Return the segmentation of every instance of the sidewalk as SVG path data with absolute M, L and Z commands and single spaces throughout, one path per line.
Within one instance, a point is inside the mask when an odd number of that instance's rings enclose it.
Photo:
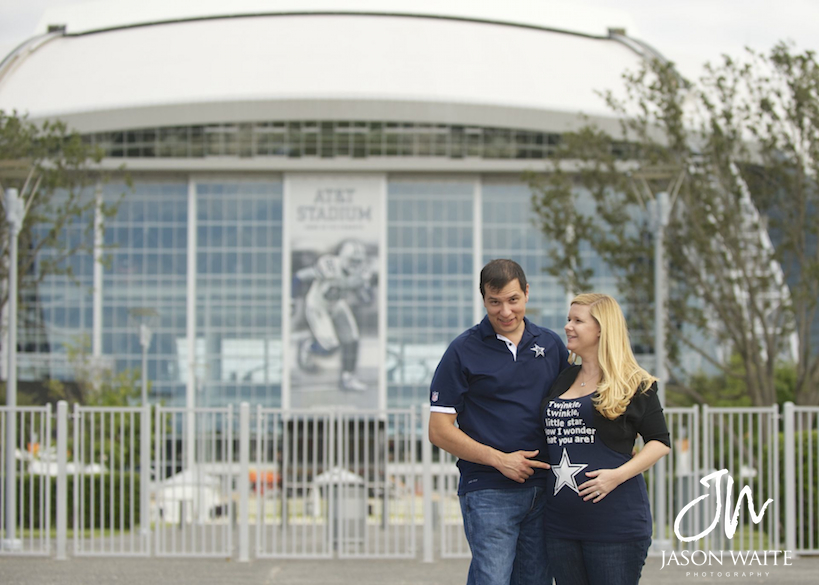
M 203 558 L 171 559 L 161 558 L 71 558 L 65 562 L 46 558 L 20 557 L 0 557 L 0 582 L 4 585 L 155 585 L 167 584 L 186 585 L 456 585 L 466 582 L 468 560 L 441 560 L 428 564 L 415 560 L 256 560 L 247 563 Z M 723 566 L 687 567 L 674 565 L 661 569 L 661 557 L 649 557 L 643 572 L 642 585 L 670 585 L 694 583 L 759 583 L 769 585 L 817 585 L 819 572 L 818 557 L 797 557 L 790 566 L 783 566 L 780 558 L 776 567 L 769 561 L 768 566 L 734 566 L 728 557 Z

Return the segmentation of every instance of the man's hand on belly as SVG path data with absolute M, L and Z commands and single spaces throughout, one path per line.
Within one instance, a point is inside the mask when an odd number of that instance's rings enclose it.
M 538 449 L 533 451 L 518 451 L 510 453 L 498 453 L 498 462 L 493 466 L 506 477 L 520 483 L 524 483 L 529 477 L 533 475 L 535 468 L 550 469 L 550 464 L 534 459 L 539 453 Z

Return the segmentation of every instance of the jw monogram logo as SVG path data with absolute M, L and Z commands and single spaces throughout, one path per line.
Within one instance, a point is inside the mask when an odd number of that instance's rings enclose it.
M 723 469 L 704 476 L 699 482 L 709 489 L 710 481 L 714 479 L 714 487 L 717 503 L 715 515 L 711 524 L 703 531 L 693 536 L 685 536 L 681 534 L 680 529 L 681 524 L 687 512 L 694 507 L 701 501 L 709 497 L 710 493 L 697 497 L 681 509 L 674 522 L 674 532 L 678 539 L 684 542 L 689 542 L 705 537 L 715 529 L 720 521 L 723 502 L 721 496 L 721 477 L 729 473 L 727 469 Z M 737 502 L 734 507 L 733 513 L 730 512 L 732 504 L 733 479 L 730 474 L 727 479 L 724 518 L 724 531 L 727 538 L 732 538 L 736 531 L 743 498 L 747 498 L 748 509 L 753 523 L 760 524 L 766 509 L 773 499 L 767 499 L 758 513 L 755 512 L 752 491 L 748 485 L 744 486 L 739 493 Z

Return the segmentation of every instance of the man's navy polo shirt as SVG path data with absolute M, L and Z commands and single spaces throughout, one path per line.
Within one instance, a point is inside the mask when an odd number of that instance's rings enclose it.
M 458 427 L 473 439 L 507 453 L 522 450 L 539 450 L 538 460 L 547 461 L 547 456 L 540 405 L 559 372 L 567 367 L 568 352 L 556 333 L 533 324 L 525 318 L 525 327 L 515 358 L 502 340 L 498 339 L 486 315 L 481 323 L 464 332 L 450 344 L 438 366 L 431 383 L 431 411 L 457 413 Z M 457 463 L 461 473 L 458 495 L 480 489 L 525 487 L 531 485 L 546 485 L 547 470 L 538 469 L 523 485 L 509 479 L 492 467 L 461 460 Z

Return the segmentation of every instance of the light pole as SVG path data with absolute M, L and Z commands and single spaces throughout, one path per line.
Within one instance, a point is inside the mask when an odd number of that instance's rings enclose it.
M 142 401 L 142 405 L 145 406 L 148 404 L 147 384 L 147 353 L 150 346 L 152 335 L 152 331 L 145 323 L 141 323 L 139 330 L 140 343 L 142 350 L 142 385 L 141 389 Z
M 148 399 L 147 354 L 151 344 L 153 332 L 152 328 L 158 316 L 157 312 L 153 309 L 149 308 L 137 308 L 129 310 L 129 317 L 137 328 L 141 350 L 142 363 L 141 378 L 141 403 L 143 407 L 148 405 Z
M 666 266 L 664 250 L 665 229 L 669 221 L 669 197 L 667 192 L 659 192 L 654 203 L 654 212 L 653 225 L 655 233 L 654 244 L 654 287 L 655 291 L 654 334 L 654 350 L 656 361 L 655 369 L 658 380 L 658 395 L 661 405 L 665 406 L 666 358 L 666 299 L 667 295 L 666 282 Z
M 650 208 L 652 215 L 652 226 L 655 232 L 654 245 L 654 292 L 655 296 L 654 333 L 654 350 L 656 362 L 655 366 L 659 399 L 661 406 L 665 406 L 666 360 L 666 304 L 667 292 L 666 263 L 664 253 L 665 229 L 669 221 L 670 206 L 668 192 L 658 192 Z M 654 543 L 656 550 L 668 550 L 671 546 L 671 542 L 666 536 L 666 469 L 665 462 L 661 462 L 655 469 L 655 515 L 656 527 Z
M 15 450 L 17 391 L 17 339 L 18 239 L 25 215 L 25 205 L 17 189 L 6 189 L 5 194 L 5 207 L 6 219 L 9 229 L 9 248 L 8 305 L 7 370 L 6 399 L 7 409 L 6 436 L 6 484 L 5 488 L 6 518 L 6 538 L 3 543 L 5 550 L 20 549 L 20 541 L 16 539 L 16 494 L 15 490 L 16 468 Z
M 151 410 L 148 401 L 148 376 L 147 357 L 152 339 L 153 331 L 159 316 L 155 309 L 144 307 L 129 309 L 129 322 L 136 330 L 141 348 L 141 403 L 142 411 L 140 425 L 140 459 L 141 509 L 147 510 L 149 504 L 148 500 L 150 468 L 150 449 L 149 445 L 151 429 L 150 414 Z M 141 534 L 144 546 L 149 547 L 150 524 L 142 519 L 141 524 Z
M 148 461 L 150 452 L 148 448 L 150 420 L 150 408 L 148 404 L 147 371 L 147 353 L 151 343 L 152 329 L 143 321 L 139 326 L 139 339 L 142 351 L 141 388 L 141 403 L 143 411 L 141 425 L 141 452 L 140 475 L 142 492 L 145 496 L 142 502 L 142 509 L 147 510 L 148 478 L 146 471 L 150 466 Z M 142 520 L 142 536 L 147 542 L 149 527 L 148 523 Z
M 671 212 L 680 189 L 687 175 L 687 170 L 671 166 L 658 166 L 643 168 L 633 176 L 644 188 L 636 190 L 637 197 L 646 202 L 650 223 L 650 227 L 654 234 L 654 351 L 659 403 L 665 407 L 665 387 L 668 376 L 666 369 L 666 303 L 668 295 L 665 250 L 665 230 L 669 223 Z M 654 467 L 654 484 L 655 503 L 654 507 L 655 535 L 652 546 L 655 551 L 671 550 L 672 542 L 667 536 L 667 494 L 666 490 L 667 460 L 663 460 Z M 651 187 L 649 181 L 655 182 L 669 180 L 667 189 L 656 193 Z

